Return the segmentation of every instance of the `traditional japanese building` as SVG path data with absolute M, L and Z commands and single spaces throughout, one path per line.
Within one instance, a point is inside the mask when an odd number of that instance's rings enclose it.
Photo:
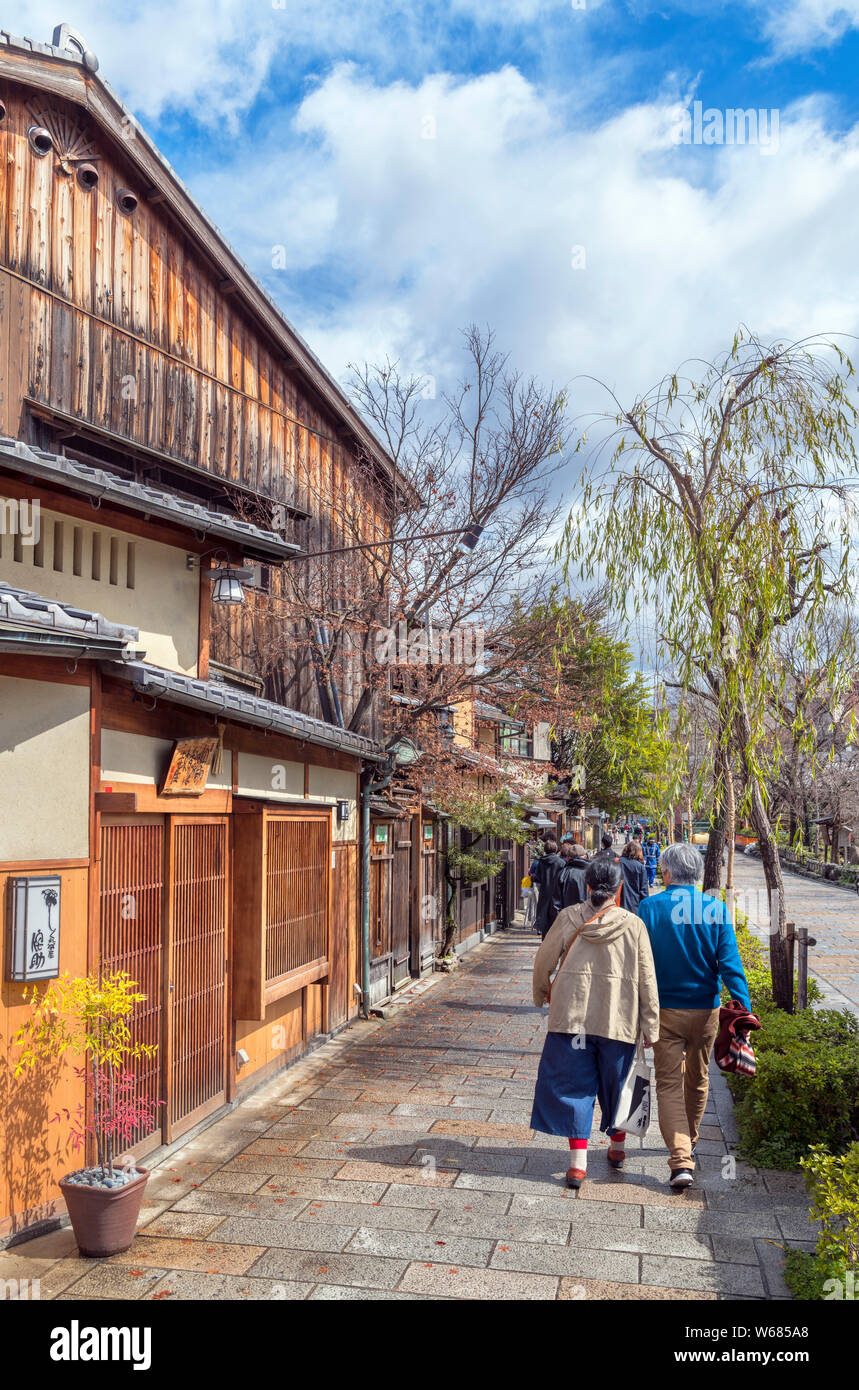
M 85 1098 L 69 1062 L 50 1077 L 12 1075 L 14 1032 L 27 1018 L 26 987 L 62 972 L 126 969 L 147 997 L 134 1023 L 136 1036 L 159 1047 L 140 1073 L 146 1094 L 163 1102 L 153 1132 L 137 1136 L 140 1157 L 181 1136 L 354 1016 L 360 997 L 359 799 L 361 773 L 383 759 L 378 743 L 324 718 L 314 671 L 284 661 L 273 692 L 213 648 L 213 613 L 242 613 L 238 597 L 264 591 L 271 577 L 305 551 L 337 542 L 323 498 L 346 485 L 358 450 L 385 474 L 391 463 L 335 383 L 241 263 L 97 71 L 97 60 L 65 25 L 46 46 L 0 34 L 0 901 L 3 910 L 4 972 L 0 1011 L 0 1092 L 5 1160 L 0 1171 L 0 1236 L 31 1227 L 61 1211 L 55 1179 L 81 1162 L 70 1150 L 68 1126 L 50 1119 Z M 301 495 L 297 457 L 316 472 L 312 499 Z M 347 715 L 352 691 L 337 692 Z

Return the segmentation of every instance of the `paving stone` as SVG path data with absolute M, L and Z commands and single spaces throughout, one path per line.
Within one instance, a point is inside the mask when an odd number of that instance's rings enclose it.
M 280 1158 L 252 1155 L 243 1155 L 227 1164 L 227 1173 L 248 1174 L 259 1173 L 271 1176 L 291 1174 L 322 1177 L 333 1177 L 341 1165 L 339 1161 L 330 1161 L 307 1158 Z
M 672 1191 L 666 1183 L 647 1185 L 629 1181 L 626 1174 L 618 1174 L 616 1179 L 610 1179 L 605 1182 L 588 1180 L 579 1193 L 578 1201 L 627 1203 L 655 1207 L 671 1207 L 681 1204 L 686 1207 L 705 1208 L 706 1200 L 703 1192 L 693 1187 L 680 1193 Z
M 627 1283 L 638 1283 L 639 1256 L 625 1252 L 607 1252 L 602 1249 L 541 1246 L 526 1242 L 499 1242 L 490 1260 L 491 1268 L 567 1276 L 600 1278 Z
M 471 1211 L 448 1211 L 437 1213 L 430 1230 L 431 1235 L 441 1237 L 466 1235 L 489 1240 L 507 1242 L 511 1240 L 566 1245 L 570 1232 L 570 1219 L 553 1220 L 530 1216 L 511 1216 L 501 1217 L 497 1212 L 483 1213 Z
M 427 1187 L 420 1185 L 407 1185 L 392 1183 L 385 1192 L 382 1202 L 383 1206 L 402 1206 L 430 1211 L 462 1210 L 467 1211 L 504 1213 L 510 1204 L 510 1195 L 505 1193 L 486 1193 L 457 1188 Z
M 775 1219 L 778 1225 L 777 1232 L 763 1231 L 754 1233 L 763 1236 L 776 1236 L 780 1235 L 791 1240 L 811 1240 L 816 1241 L 819 1231 L 818 1223 L 812 1220 L 806 1208 L 777 1206 L 774 1210 Z
M 511 1218 L 529 1218 L 560 1217 L 578 1225 L 595 1223 L 638 1227 L 642 1226 L 641 1207 L 633 1203 L 590 1202 L 577 1196 L 575 1191 L 560 1187 L 557 1192 L 544 1196 L 518 1194 L 513 1196 L 509 1213 Z
M 536 1300 L 555 1299 L 559 1282 L 557 1277 L 534 1275 L 491 1269 L 479 1269 L 426 1262 L 410 1264 L 402 1280 L 402 1289 L 420 1294 L 428 1298 L 448 1297 L 483 1301 L 506 1300 Z
M 688 1259 L 713 1259 L 713 1253 L 709 1236 L 675 1231 L 657 1231 L 628 1224 L 615 1226 L 603 1223 L 573 1221 L 569 1244 L 575 1248 L 587 1248 L 638 1254 L 655 1254 Z
M 200 1184 L 198 1190 L 203 1191 L 230 1192 L 244 1194 L 253 1193 L 270 1180 L 271 1174 L 264 1175 L 256 1171 L 221 1171 L 213 1174 Z M 180 1196 L 190 1195 L 190 1190 Z
M 437 1214 L 433 1211 L 411 1207 L 366 1203 L 332 1202 L 319 1201 L 306 1205 L 297 1220 L 308 1225 L 329 1223 L 338 1224 L 350 1224 L 354 1229 L 362 1226 L 383 1229 L 398 1229 L 425 1233 Z
M 456 1119 L 443 1119 L 435 1122 L 430 1129 L 432 1133 L 455 1135 L 468 1135 L 472 1137 L 488 1137 L 512 1140 L 524 1143 L 532 1139 L 533 1132 L 528 1126 L 513 1124 L 496 1124 Z
M 388 1257 L 487 1267 L 495 1240 L 484 1240 L 442 1235 L 433 1230 L 428 1234 L 400 1230 L 360 1228 L 347 1246 L 349 1252 L 369 1254 Z
M 739 1212 L 714 1211 L 697 1208 L 687 1209 L 685 1205 L 674 1207 L 644 1207 L 644 1224 L 646 1229 L 694 1231 L 707 1234 L 734 1235 L 745 1238 L 762 1237 L 778 1237 L 780 1233 L 779 1225 L 774 1214 L 767 1211 Z
M 709 1292 L 663 1288 L 650 1285 L 626 1284 L 607 1281 L 586 1279 L 578 1280 L 561 1278 L 558 1300 L 576 1301 L 591 1300 L 620 1301 L 717 1301 L 719 1295 Z
M 253 1267 L 254 1275 L 303 1283 L 308 1282 L 390 1290 L 396 1287 L 406 1270 L 407 1262 L 403 1260 L 386 1259 L 363 1254 L 324 1254 L 284 1249 L 270 1249 L 262 1254 Z
M 356 1227 L 346 1223 L 334 1224 L 271 1220 L 264 1217 L 227 1217 L 217 1229 L 214 1238 L 220 1241 L 259 1246 L 335 1252 L 342 1251 L 354 1233 Z
M 351 1181 L 345 1184 L 336 1179 L 317 1179 L 292 1176 L 286 1181 L 279 1180 L 267 1185 L 264 1190 L 277 1196 L 310 1198 L 318 1200 L 372 1202 L 379 1201 L 386 1190 L 386 1184 L 382 1182 L 371 1182 Z
M 265 1251 L 262 1245 L 227 1244 L 204 1240 L 155 1238 L 141 1235 L 136 1237 L 130 1250 L 109 1258 L 109 1262 L 129 1266 L 149 1267 L 158 1266 L 164 1271 L 172 1268 L 195 1270 L 212 1273 L 241 1274 Z
M 200 1190 L 177 1202 L 171 1210 L 176 1213 L 211 1213 L 217 1220 L 229 1215 L 237 1216 L 257 1214 L 279 1219 L 289 1219 L 309 1204 L 307 1195 L 288 1197 L 279 1197 L 267 1190 L 261 1193 L 245 1194 L 210 1192 Z M 150 1226 L 146 1231 L 153 1232 Z
M 218 1225 L 222 1218 L 220 1215 L 209 1215 L 181 1212 L 174 1209 L 163 1213 L 145 1228 L 148 1235 L 171 1237 L 192 1237 L 202 1238 L 206 1236 Z
M 338 1181 L 349 1182 L 354 1181 L 411 1184 L 429 1187 L 438 1186 L 442 1187 L 453 1186 L 459 1175 L 456 1170 L 448 1171 L 426 1167 L 413 1168 L 375 1162 L 360 1162 L 352 1160 L 342 1165 L 337 1174 Z
M 310 1301 L 422 1301 L 422 1295 L 398 1291 L 319 1284 L 310 1296 Z
M 243 1275 L 211 1275 L 195 1272 L 173 1271 L 145 1291 L 144 1298 L 149 1300 L 167 1297 L 172 1301 L 296 1301 L 306 1299 L 313 1288 L 313 1284 L 280 1281 Z
M 724 1294 L 733 1297 L 747 1295 L 761 1299 L 766 1296 L 762 1279 L 759 1270 L 747 1266 L 699 1260 L 675 1259 L 663 1256 L 644 1255 L 642 1259 L 641 1283 L 676 1290 L 696 1290 Z
M 716 1260 L 734 1263 L 751 1265 L 757 1268 L 759 1264 L 755 1240 L 751 1238 L 744 1238 L 738 1235 L 715 1233 L 711 1236 L 713 1247 L 713 1255 Z
M 72 1299 L 139 1300 L 152 1291 L 168 1271 L 163 1268 L 130 1268 L 108 1262 L 88 1260 L 91 1270 L 65 1288 L 57 1297 L 65 1301 Z

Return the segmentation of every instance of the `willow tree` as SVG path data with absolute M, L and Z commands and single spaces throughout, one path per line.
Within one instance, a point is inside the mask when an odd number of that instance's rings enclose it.
M 814 660 L 818 619 L 829 603 L 841 604 L 850 596 L 852 499 L 844 483 L 859 472 L 853 434 L 858 415 L 850 396 L 853 367 L 837 346 L 820 339 L 768 346 L 741 329 L 728 352 L 690 377 L 673 374 L 626 410 L 616 399 L 608 435 L 613 467 L 600 479 L 594 477 L 594 459 L 582 479 L 583 503 L 569 515 L 558 551 L 568 574 L 603 572 L 622 612 L 644 610 L 655 615 L 659 641 L 682 689 L 709 695 L 714 707 L 715 769 L 735 765 L 743 785 L 741 809 L 751 818 L 759 841 L 771 912 L 770 956 L 775 1000 L 788 1011 L 793 1002 L 782 873 L 767 797 L 772 742 L 767 740 L 767 715 L 781 678 L 775 647 L 782 628 L 802 617 L 807 655 Z M 844 687 L 853 666 L 842 653 L 826 673 L 834 689 Z

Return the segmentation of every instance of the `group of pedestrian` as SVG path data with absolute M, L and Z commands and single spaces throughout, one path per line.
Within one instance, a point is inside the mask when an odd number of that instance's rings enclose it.
M 583 847 L 571 838 L 569 854 L 551 838 L 535 866 L 539 895 L 537 917 L 543 939 L 533 967 L 533 1001 L 538 1008 L 549 1003 L 548 1031 L 540 1063 L 530 1127 L 568 1139 L 572 1158 L 566 1185 L 578 1189 L 586 1178 L 588 1149 L 596 1099 L 600 1101 L 601 1131 L 609 1136 L 608 1161 L 615 1168 L 622 1168 L 626 1133 L 615 1126 L 621 1092 L 640 1046 L 652 1046 L 660 1131 L 667 1148 L 670 1186 L 681 1191 L 694 1182 L 695 1150 L 708 1093 L 708 1066 L 718 1032 L 721 982 L 748 1012 L 752 1006 L 733 928 L 724 901 L 700 892 L 702 860 L 695 846 L 675 842 L 654 856 L 634 835 L 618 857 L 610 834 L 604 836 L 601 850 L 589 861 Z M 660 860 L 665 891 L 650 894 Z
M 542 855 L 535 856 L 530 869 L 531 912 L 526 916 L 526 923 L 545 936 L 560 911 L 586 901 L 585 874 L 590 858 L 584 846 L 570 833 L 564 835 L 560 843 L 555 835 L 548 833 L 543 840 Z M 662 848 L 652 835 L 645 841 L 643 827 L 637 825 L 620 855 L 615 852 L 615 838 L 608 831 L 601 836 L 601 847 L 592 858 L 594 862 L 605 859 L 620 864 L 622 878 L 616 902 L 628 912 L 636 912 L 641 899 L 647 896 L 655 881 Z

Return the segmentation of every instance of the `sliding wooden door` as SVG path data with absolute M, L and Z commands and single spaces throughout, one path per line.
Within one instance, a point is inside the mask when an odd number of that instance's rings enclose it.
M 173 1140 L 226 1101 L 226 1067 L 228 824 L 225 817 L 171 817 L 169 829 L 169 900 L 167 917 L 169 940 L 169 978 L 166 991 L 167 1031 L 165 1064 L 168 1070 L 168 1141 Z

